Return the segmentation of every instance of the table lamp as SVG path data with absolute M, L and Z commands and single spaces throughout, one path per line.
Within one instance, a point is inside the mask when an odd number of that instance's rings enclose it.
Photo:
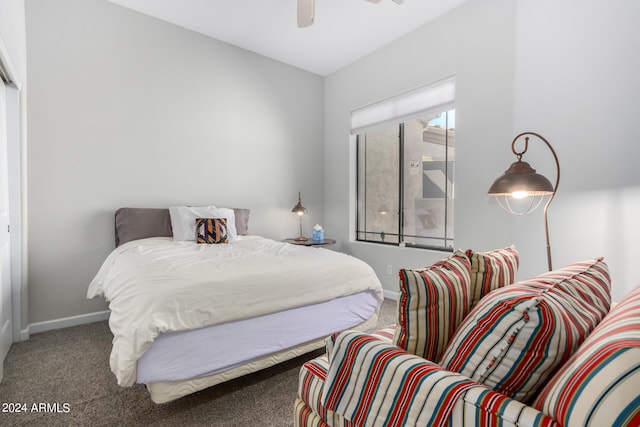
M 292 212 L 296 213 L 299 217 L 300 225 L 300 236 L 295 239 L 297 241 L 305 241 L 309 240 L 307 238 L 303 236 L 302 229 L 302 216 L 308 212 L 306 208 L 302 205 L 300 191 L 299 193 L 299 199 L 297 203 L 292 210 Z

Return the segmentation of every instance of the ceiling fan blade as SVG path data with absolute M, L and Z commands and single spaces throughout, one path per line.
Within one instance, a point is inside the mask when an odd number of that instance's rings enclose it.
M 314 23 L 315 13 L 315 0 L 297 0 L 297 23 L 298 27 L 306 27 L 311 25 Z

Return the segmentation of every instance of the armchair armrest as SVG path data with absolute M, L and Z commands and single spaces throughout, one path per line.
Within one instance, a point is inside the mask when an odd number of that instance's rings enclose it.
M 370 335 L 354 331 L 346 331 L 334 338 L 328 347 L 330 363 L 321 401 L 323 406 L 350 421 L 356 426 L 453 425 L 475 425 L 558 426 L 553 419 L 532 408 L 489 389 L 457 373 L 447 371 L 436 364 L 406 352 L 387 342 L 381 341 Z

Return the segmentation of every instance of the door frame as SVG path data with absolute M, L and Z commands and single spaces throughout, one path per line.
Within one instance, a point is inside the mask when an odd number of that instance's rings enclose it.
M 12 304 L 13 342 L 29 339 L 28 328 L 26 333 L 21 332 L 22 319 L 23 273 L 23 237 L 24 233 L 22 217 L 25 212 L 22 208 L 23 202 L 23 155 L 25 151 L 22 142 L 23 113 L 26 109 L 21 101 L 23 86 L 3 39 L 0 35 L 0 77 L 4 81 L 6 92 L 7 135 L 8 191 L 8 196 L 10 223 L 10 252 Z

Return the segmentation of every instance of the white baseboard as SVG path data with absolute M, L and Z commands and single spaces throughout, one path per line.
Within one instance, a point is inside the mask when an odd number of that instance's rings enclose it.
M 110 310 L 85 314 L 41 322 L 31 323 L 27 329 L 21 332 L 21 339 L 25 340 L 29 338 L 30 334 L 37 333 L 74 326 L 101 321 L 109 319 Z
M 397 301 L 398 299 L 398 293 L 395 291 L 383 290 L 384 297 L 385 299 L 389 299 Z

